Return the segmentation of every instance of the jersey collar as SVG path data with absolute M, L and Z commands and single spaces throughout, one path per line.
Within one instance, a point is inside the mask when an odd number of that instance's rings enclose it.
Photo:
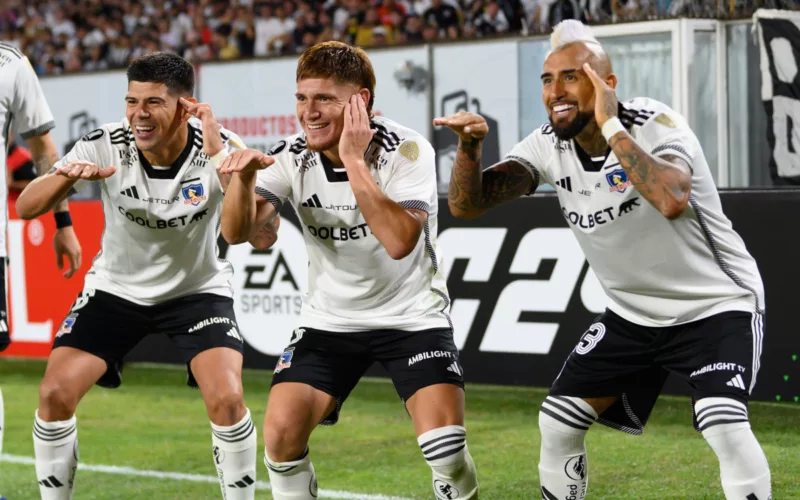
M 169 169 L 154 169 L 141 151 L 137 149 L 140 162 L 148 178 L 157 179 L 174 179 L 183 166 L 186 162 L 195 144 L 196 129 L 189 124 L 188 129 L 187 143 L 183 150 L 179 156 Z

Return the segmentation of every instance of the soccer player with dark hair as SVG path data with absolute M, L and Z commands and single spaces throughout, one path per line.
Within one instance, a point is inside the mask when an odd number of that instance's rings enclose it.
M 84 288 L 59 328 L 41 385 L 33 432 L 37 475 L 43 500 L 71 499 L 78 459 L 75 408 L 94 383 L 111 389 L 120 386 L 124 356 L 150 333 L 164 333 L 177 343 L 187 366 L 189 386 L 200 388 L 211 422 L 213 455 L 224 499 L 254 499 L 257 434 L 243 399 L 241 378 L 243 342 L 235 320 L 230 279 L 233 267 L 217 257 L 217 238 L 225 181 L 210 165 L 211 158 L 244 147 L 238 137 L 219 126 L 209 106 L 194 100 L 194 70 L 187 61 L 171 53 L 153 53 L 134 60 L 127 71 L 126 117 L 120 122 L 107 124 L 85 135 L 49 174 L 32 182 L 17 199 L 17 210 L 22 218 L 33 218 L 46 211 L 68 195 L 92 182 L 100 182 L 105 222 L 101 250 L 86 276 Z
M 234 172 L 223 206 L 222 234 L 230 244 L 245 243 L 289 201 L 299 215 L 309 258 L 309 290 L 303 301 L 301 319 L 275 369 L 264 425 L 265 459 L 275 500 L 308 500 L 316 498 L 317 482 L 308 447 L 309 437 L 316 426 L 336 424 L 347 397 L 369 367 L 376 361 L 386 367 L 412 421 L 422 453 L 433 473 L 433 487 L 436 499 L 477 499 L 477 473 L 465 441 L 463 375 L 449 317 L 449 300 L 436 241 L 438 205 L 433 147 L 421 134 L 385 118 L 372 116 L 376 84 L 372 65 L 363 50 L 338 42 L 325 42 L 307 49 L 298 60 L 296 110 L 303 132 L 278 142 L 267 155 L 251 150 L 234 152 L 219 165 L 222 173 Z
M 460 138 L 449 189 L 449 207 L 455 216 L 474 219 L 498 204 L 533 193 L 541 183 L 556 187 L 562 211 L 610 301 L 607 310 L 596 318 L 568 357 L 540 410 L 541 450 L 539 466 L 542 499 L 585 498 L 589 476 L 584 438 L 594 421 L 631 434 L 641 434 L 669 372 L 682 376 L 692 386 L 693 423 L 719 458 L 722 487 L 728 500 L 770 500 L 770 466 L 749 424 L 747 403 L 759 370 L 763 341 L 764 289 L 757 265 L 725 214 L 699 141 L 683 117 L 659 101 L 641 97 L 619 103 L 614 89 L 617 82 L 608 55 L 586 25 L 572 19 L 556 25 L 541 79 L 549 121 L 515 146 L 505 160 L 484 170 L 480 161 L 481 143 L 489 128 L 482 116 L 464 112 L 434 120 L 435 124 L 450 127 Z

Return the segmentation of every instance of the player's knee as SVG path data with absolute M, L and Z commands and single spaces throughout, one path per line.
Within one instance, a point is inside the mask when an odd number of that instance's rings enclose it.
M 592 423 L 597 419 L 597 415 L 591 406 L 580 398 L 568 396 L 548 396 L 543 402 L 539 415 L 539 427 L 541 434 L 542 448 L 556 451 L 560 454 L 567 455 L 582 454 L 585 449 L 584 441 L 585 435 Z
M 67 420 L 73 416 L 79 400 L 78 394 L 70 388 L 70 384 L 58 379 L 46 378 L 41 383 L 39 387 L 39 414 L 41 419 L 45 421 L 54 421 Z
M 478 485 L 477 480 L 477 472 L 472 458 L 468 450 L 466 440 L 466 431 L 463 426 L 451 425 L 452 426 L 441 427 L 424 433 L 418 437 L 418 442 L 425 458 L 433 473 L 433 487 L 437 494 L 437 498 L 461 498 L 468 499 L 477 498 Z
M 307 446 L 307 442 L 303 437 L 303 431 L 297 421 L 292 419 L 287 416 L 286 418 L 273 418 L 268 421 L 265 420 L 263 430 L 264 442 L 269 459 L 275 462 L 286 462 L 296 460 L 305 450 Z
M 732 457 L 739 453 L 738 443 L 752 434 L 747 408 L 743 402 L 727 397 L 710 397 L 698 400 L 694 407 L 697 427 L 704 437 L 712 446 L 720 458 Z
M 209 391 L 210 393 L 206 398 L 207 411 L 210 419 L 214 424 L 221 426 L 228 426 L 233 425 L 240 421 L 246 412 L 242 390 L 239 386 L 238 388 L 228 388 L 223 390 Z

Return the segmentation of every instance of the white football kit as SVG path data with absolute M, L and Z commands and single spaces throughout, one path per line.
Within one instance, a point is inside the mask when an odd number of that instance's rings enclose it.
M 54 119 L 36 75 L 28 60 L 17 48 L 0 42 L 0 127 L 2 131 L 0 138 L 0 164 L 5 172 L 9 133 L 13 124 L 24 140 L 44 134 L 55 127 Z M 6 256 L 7 197 L 8 195 L 7 178 L 4 173 L 0 178 L 0 257 Z
M 389 198 L 407 208 L 428 212 L 427 223 L 412 254 L 395 261 L 372 233 L 359 208 L 344 168 L 335 167 L 322 153 L 306 150 L 305 134 L 293 135 L 275 145 L 269 154 L 275 158 L 275 164 L 257 174 L 256 193 L 269 201 L 279 210 L 288 199 L 301 220 L 309 260 L 308 287 L 301 310 L 301 326 L 336 332 L 353 332 L 386 329 L 416 331 L 437 328 L 451 328 L 449 316 L 449 299 L 436 242 L 438 204 L 434 150 L 428 141 L 416 132 L 383 117 L 375 117 L 371 125 L 376 133 L 364 156 L 375 181 Z
M 667 219 L 643 197 L 631 183 L 613 152 L 602 158 L 591 158 L 577 146 L 574 140 L 559 140 L 548 123 L 543 125 L 514 147 L 505 158 L 520 163 L 530 170 L 536 185 L 549 184 L 556 188 L 563 213 L 609 299 L 609 309 L 631 322 L 645 326 L 665 326 L 686 323 L 727 311 L 764 312 L 764 289 L 756 263 L 725 215 L 709 168 L 698 140 L 683 117 L 664 104 L 648 98 L 637 98 L 621 103 L 619 117 L 639 146 L 655 156 L 673 155 L 686 160 L 693 170 L 690 200 L 685 212 L 675 220 Z
M 101 290 L 141 305 L 151 305 L 189 294 L 210 293 L 228 297 L 233 297 L 230 281 L 232 270 L 231 264 L 218 258 L 217 240 L 219 233 L 223 191 L 218 175 L 208 156 L 203 152 L 201 122 L 194 117 L 188 121 L 188 143 L 172 166 L 152 166 L 135 145 L 133 133 L 127 119 L 106 125 L 87 134 L 55 166 L 61 166 L 73 161 L 87 161 L 104 168 L 115 165 L 116 173 L 100 182 L 105 223 L 101 248 L 85 278 L 85 288 Z M 239 137 L 224 129 L 219 129 L 226 149 L 244 147 Z M 90 182 L 81 179 L 73 187 L 79 190 Z

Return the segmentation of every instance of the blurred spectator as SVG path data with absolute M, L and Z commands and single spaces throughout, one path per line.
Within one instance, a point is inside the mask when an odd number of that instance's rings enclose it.
M 461 23 L 460 11 L 451 5 L 443 3 L 442 0 L 431 0 L 431 6 L 423 14 L 424 22 L 436 25 L 444 34 L 450 26 L 459 26 Z
M 474 20 L 474 24 L 477 31 L 482 35 L 493 35 L 506 33 L 509 29 L 509 22 L 505 15 L 501 10 L 497 2 L 491 1 L 486 6 L 482 14 Z
M 422 20 L 417 14 L 411 14 L 405 19 L 404 34 L 405 38 L 408 43 L 418 43 L 423 42 L 422 28 L 423 24 Z
M 284 36 L 292 32 L 295 28 L 295 20 L 288 16 L 284 7 L 280 6 L 276 7 L 273 11 L 269 5 L 263 4 L 260 8 L 260 14 L 255 23 L 255 32 L 256 34 L 254 51 L 256 56 L 263 56 L 281 52 L 284 41 Z

